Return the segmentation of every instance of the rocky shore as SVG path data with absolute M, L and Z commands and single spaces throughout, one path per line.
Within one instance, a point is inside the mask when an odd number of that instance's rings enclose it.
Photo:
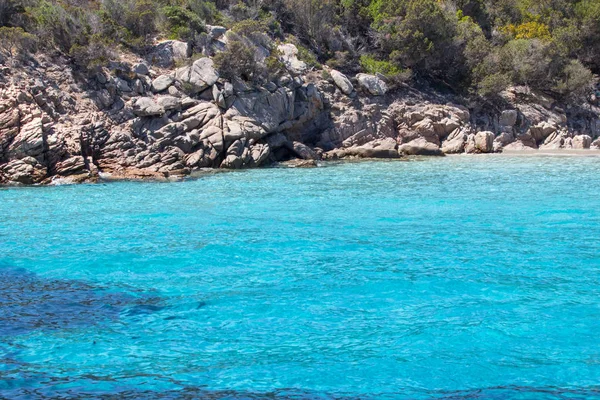
M 540 149 L 600 149 L 600 109 L 590 104 L 569 106 L 519 86 L 504 92 L 502 106 L 475 104 L 463 99 L 405 87 L 389 89 L 383 77 L 363 74 L 347 76 L 336 70 L 312 70 L 299 58 L 294 44 L 279 44 L 277 55 L 287 68 L 287 73 L 262 87 L 252 86 L 240 80 L 227 81 L 219 76 L 210 57 L 192 58 L 187 43 L 168 41 L 157 44 L 145 59 L 125 56 L 92 75 L 78 71 L 65 56 L 40 55 L 18 66 L 6 62 L 0 69 L 0 184 L 40 184 L 94 181 L 104 174 L 121 179 L 159 179 L 188 175 L 207 168 L 237 169 L 258 167 L 292 159 L 307 160 L 354 158 L 398 158 L 407 155 L 440 155 L 461 153 L 480 153 Z M 211 32 L 212 47 L 225 46 L 223 30 L 216 27 Z

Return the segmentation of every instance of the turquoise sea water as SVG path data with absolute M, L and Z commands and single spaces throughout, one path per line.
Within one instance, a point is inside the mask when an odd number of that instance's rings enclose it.
M 459 156 L 406 162 L 373 162 L 334 164 L 315 169 L 265 169 L 220 174 L 178 183 L 118 183 L 56 187 L 0 189 L 0 398 L 115 396 L 121 398 L 179 397 L 196 398 L 524 398 L 600 398 L 600 157 L 566 157 Z

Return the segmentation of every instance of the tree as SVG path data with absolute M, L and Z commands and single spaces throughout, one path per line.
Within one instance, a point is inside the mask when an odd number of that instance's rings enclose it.
M 36 44 L 36 40 L 35 36 L 25 32 L 22 28 L 0 27 L 0 52 L 4 55 L 12 59 L 16 58 L 17 56 L 34 50 Z

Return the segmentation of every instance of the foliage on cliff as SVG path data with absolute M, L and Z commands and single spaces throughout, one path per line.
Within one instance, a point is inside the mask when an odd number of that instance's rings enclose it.
M 219 24 L 233 29 L 243 66 L 231 68 L 231 73 L 256 74 L 246 50 L 252 47 L 247 35 L 266 35 L 271 40 L 296 40 L 313 66 L 321 63 L 350 72 L 378 72 L 392 78 L 413 79 L 465 93 L 493 96 L 509 85 L 520 84 L 565 97 L 579 95 L 590 89 L 594 74 L 600 71 L 600 0 L 0 0 L 0 23 L 2 36 L 10 39 L 10 46 L 4 45 L 4 53 L 32 51 L 36 46 L 57 49 L 88 65 L 102 64 L 119 45 L 141 53 L 156 37 L 190 41 L 197 50 L 201 51 L 206 24 Z

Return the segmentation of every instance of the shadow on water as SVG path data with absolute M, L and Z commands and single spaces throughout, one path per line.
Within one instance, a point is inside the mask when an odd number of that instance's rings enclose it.
M 122 315 L 132 316 L 156 312 L 163 309 L 161 298 L 145 294 L 129 293 L 113 291 L 76 280 L 65 280 L 43 279 L 24 269 L 0 266 L 0 332 L 0 336 L 12 336 L 24 334 L 34 330 L 49 330 L 68 329 L 91 326 L 116 320 Z

